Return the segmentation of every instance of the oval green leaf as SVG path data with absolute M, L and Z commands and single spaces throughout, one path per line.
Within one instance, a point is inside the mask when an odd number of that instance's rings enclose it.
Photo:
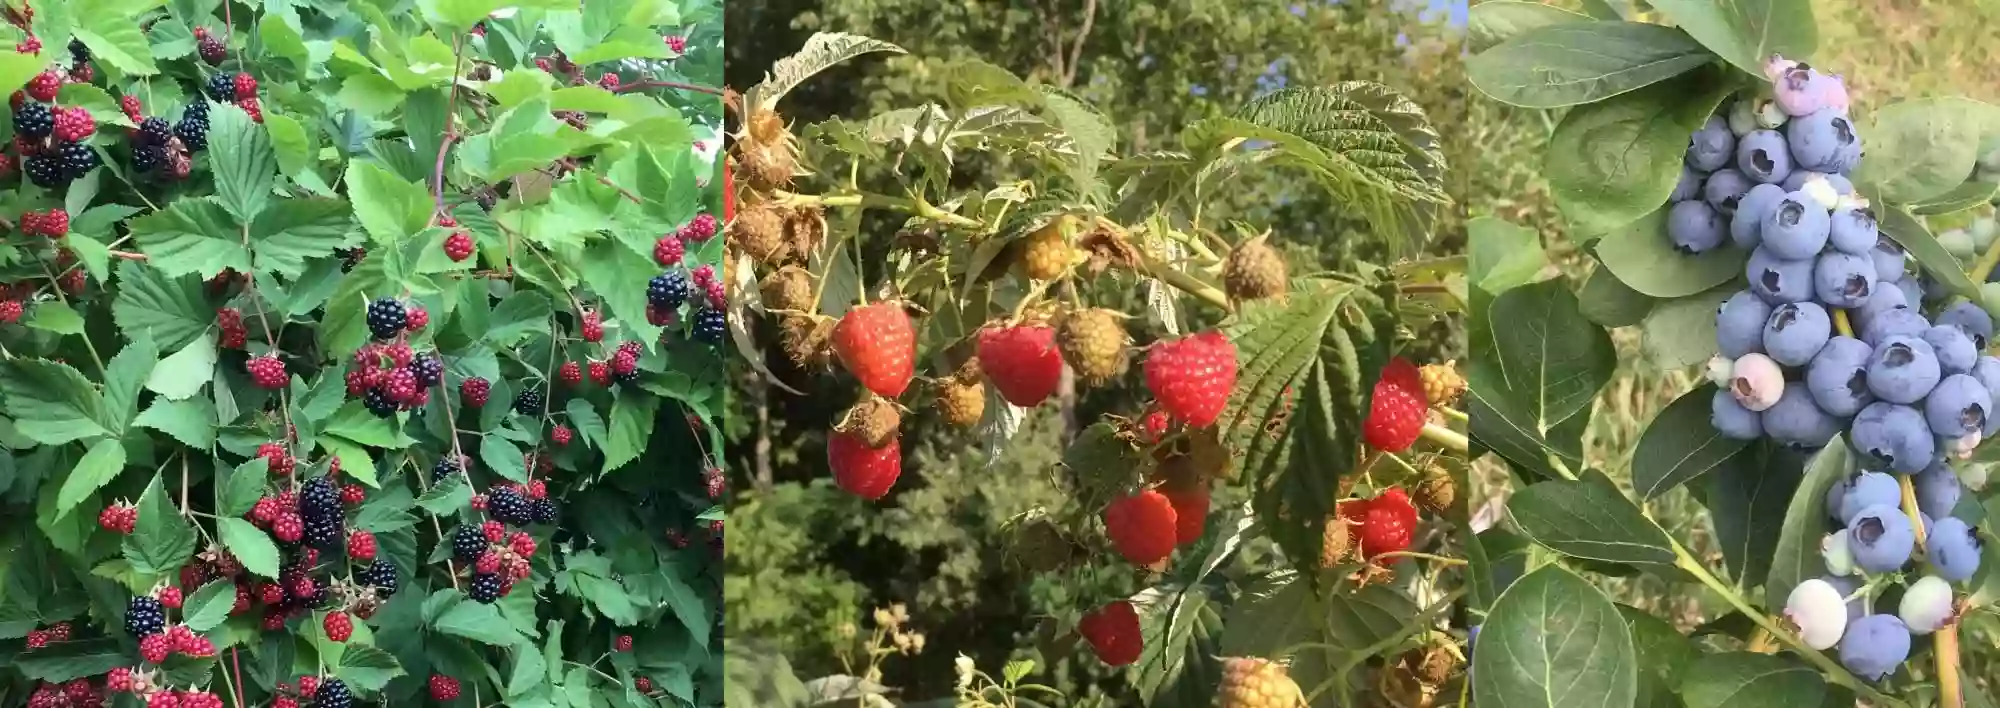
M 1655 306 L 1657 300 L 1635 290 L 1618 279 L 1609 269 L 1601 267 L 1593 270 L 1586 280 L 1579 294 L 1582 314 L 1591 321 L 1605 327 L 1621 327 L 1640 324 Z
M 1783 607 L 1793 588 L 1805 579 L 1821 575 L 1825 566 L 1820 551 L 1821 541 L 1830 526 L 1824 508 L 1826 491 L 1851 470 L 1853 463 L 1843 434 L 1836 437 L 1804 464 L 1805 474 L 1792 495 L 1778 543 L 1765 582 L 1767 607 Z M 1796 453 L 1780 451 L 1780 455 Z
M 1477 705 L 1517 708 L 1567 708 L 1575 706 L 1632 706 L 1637 690 L 1637 664 L 1631 636 L 1615 605 L 1599 589 L 1560 566 L 1547 565 L 1516 582 L 1496 601 L 1481 630 L 1471 669 L 1473 698 Z
M 1715 323 L 1718 307 L 1742 287 L 1734 282 L 1695 295 L 1658 303 L 1643 321 L 1643 350 L 1648 360 L 1659 370 L 1674 370 L 1702 363 L 1716 354 Z
M 1954 190 L 1972 176 L 1982 138 L 2000 129 L 2000 108 L 1962 97 L 1940 97 L 1898 102 L 1874 111 L 1870 125 L 1860 133 L 1866 140 L 1866 155 L 1853 176 L 1856 184 L 1870 187 L 1863 191 L 1876 199 L 1902 203 L 1925 202 Z
M 1662 529 L 1644 516 L 1639 508 L 1608 485 L 1585 481 L 1552 480 L 1535 484 L 1513 495 L 1507 502 L 1508 510 L 1524 536 L 1539 544 L 1569 556 L 1600 561 L 1646 565 L 1672 565 L 1676 557 L 1669 538 Z
M 1710 418 L 1711 403 L 1717 389 L 1711 384 L 1703 384 L 1678 398 L 1651 421 L 1642 435 L 1634 456 L 1633 469 L 1633 489 L 1644 499 L 1652 499 L 1717 468 L 1736 453 L 1749 445 L 1749 441 L 1728 438 L 1715 429 Z
M 1726 566 L 1738 585 L 1750 588 L 1763 582 L 1780 539 L 1791 500 L 1803 475 L 1802 456 L 1765 441 L 1746 448 L 1722 463 L 1707 479 L 1707 493 L 1704 498 Z
M 1632 290 L 1655 298 L 1672 299 L 1695 295 L 1742 276 L 1749 253 L 1728 245 L 1695 256 L 1676 251 L 1666 231 L 1666 210 L 1662 208 L 1649 213 L 1632 223 L 1608 233 L 1596 243 L 1595 252 L 1602 266 Z
M 1467 78 L 1478 90 L 1503 103 L 1532 108 L 1554 108 L 1591 103 L 1664 81 L 1698 68 L 1713 59 L 1708 51 L 1681 30 L 1658 25 L 1613 21 L 1588 21 L 1539 27 L 1519 34 L 1471 58 L 1466 67 Z
M 1977 302 L 1981 301 L 1979 287 L 1966 274 L 1967 267 L 1942 247 L 1921 221 L 1899 207 L 1876 207 L 1880 231 L 1902 246 L 1919 265 L 1953 293 Z
M 1550 139 L 1543 166 L 1559 206 L 1578 234 L 1596 235 L 1627 225 L 1660 208 L 1677 184 L 1690 135 L 1702 126 L 1736 84 L 1713 68 L 1684 74 L 1673 79 L 1570 110 Z M 1665 295 L 1669 297 L 1699 292 L 1714 283 L 1684 292 Z M 1664 230 L 1654 232 L 1664 242 Z
M 1818 44 L 1811 0 L 1738 0 L 1734 2 L 1714 2 L 1710 0 L 1656 0 L 1649 4 L 1713 52 L 1751 75 L 1761 77 L 1763 63 L 1774 53 L 1803 61 L 1812 55 Z
M 1728 652 L 1703 656 L 1690 666 L 1681 685 L 1681 696 L 1687 708 L 1752 708 L 1821 705 L 1828 686 L 1816 669 L 1793 657 L 1749 652 Z
M 1515 0 L 1495 0 L 1470 7 L 1468 23 L 1468 31 L 1472 48 L 1477 52 L 1532 30 L 1552 25 L 1592 21 L 1590 16 L 1544 3 Z

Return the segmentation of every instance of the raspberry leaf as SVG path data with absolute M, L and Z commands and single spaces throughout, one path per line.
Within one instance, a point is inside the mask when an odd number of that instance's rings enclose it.
M 186 345 L 204 333 L 214 322 L 213 310 L 204 306 L 200 282 L 190 274 L 171 278 L 159 270 L 127 260 L 120 263 L 117 274 L 121 289 L 119 296 L 112 304 L 112 316 L 126 337 L 136 337 L 141 331 L 150 331 L 156 343 L 164 349 L 175 349 Z
M 201 397 L 177 401 L 159 398 L 133 421 L 135 426 L 149 428 L 169 434 L 176 440 L 194 449 L 206 449 L 214 445 L 218 423 L 213 401 Z
M 606 472 L 614 471 L 637 459 L 645 452 L 645 442 L 651 434 L 661 399 L 628 389 L 622 389 L 617 392 L 610 415 L 608 439 L 604 447 L 605 462 L 604 467 Z
M 372 691 L 382 690 L 392 679 L 406 675 L 404 668 L 394 655 L 372 644 L 361 644 L 350 641 L 332 670 L 333 675 L 357 688 Z M 362 628 L 357 624 L 357 635 Z
M 242 223 L 253 223 L 269 203 L 277 166 L 269 137 L 262 126 L 253 122 L 243 110 L 233 105 L 221 105 L 211 111 L 211 128 L 209 134 L 209 161 L 215 177 L 218 200 Z M 326 247 L 313 255 L 319 255 L 331 250 Z
M 76 464 L 62 484 L 57 500 L 57 511 L 59 515 L 69 513 L 100 488 L 112 481 L 124 467 L 126 460 L 126 453 L 121 442 L 117 438 L 105 437 L 97 440 Z
M 244 248 L 235 219 L 219 201 L 212 197 L 188 197 L 177 200 L 163 210 L 133 219 L 129 222 L 133 238 L 148 257 L 148 267 L 168 276 L 196 274 L 204 278 L 211 277 L 230 267 L 243 272 L 251 269 L 250 253 Z
M 11 359 L 0 365 L 0 395 L 4 400 L 17 432 L 24 437 L 45 445 L 55 445 L 72 441 L 111 434 L 110 417 L 104 399 L 79 372 L 66 364 L 26 359 Z

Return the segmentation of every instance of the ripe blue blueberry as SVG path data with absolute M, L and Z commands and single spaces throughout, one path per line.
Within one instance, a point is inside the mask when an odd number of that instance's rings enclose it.
M 1866 406 L 1855 416 L 1850 432 L 1850 443 L 1867 467 L 1907 474 L 1915 474 L 1936 459 L 1938 450 L 1936 437 L 1931 434 L 1921 412 L 1909 406 L 1877 401 Z
M 1877 504 L 1863 508 L 1849 519 L 1850 548 L 1859 567 L 1870 573 L 1892 572 L 1902 567 L 1910 558 L 1916 540 L 1909 517 L 1892 504 Z
M 1839 156 L 1843 147 L 1858 141 L 1853 125 L 1844 112 L 1826 109 L 1790 120 L 1785 129 L 1795 166 L 1800 169 L 1822 172 L 1840 172 Z
M 1936 521 L 1926 540 L 1927 558 L 1940 577 L 1953 582 L 1962 582 L 1971 578 L 1978 570 L 1983 544 L 1974 530 L 1964 521 L 1956 517 L 1946 516 Z
M 1868 256 L 1881 239 L 1876 218 L 1871 208 L 1858 205 L 1848 204 L 1836 207 L 1830 216 L 1829 241 L 1833 247 L 1844 252 Z M 1899 277 L 1901 270 L 1900 256 L 1898 255 L 1896 273 Z
M 1725 119 L 1720 116 L 1711 116 L 1702 128 L 1692 134 L 1684 163 L 1703 172 L 1712 172 L 1726 166 L 1730 161 L 1736 147 L 1736 138 L 1729 129 Z
M 1919 339 L 1924 331 L 1928 330 L 1932 324 L 1915 310 L 1907 308 L 1895 308 L 1883 311 L 1869 318 L 1867 323 L 1862 327 L 1860 338 L 1871 345 L 1878 347 L 1888 340 L 1899 338 Z
M 1759 130 L 1744 136 L 1736 145 L 1736 167 L 1747 177 L 1757 182 L 1770 183 L 1781 183 L 1791 174 L 1793 167 L 1789 149 L 1782 134 L 1774 130 Z
M 1784 366 L 1806 366 L 1825 344 L 1832 333 L 1831 317 L 1824 308 L 1817 303 L 1806 301 L 1775 306 L 1763 330 L 1763 341 L 1766 354 Z
M 1882 287 L 1885 283 L 1878 279 L 1876 287 L 1871 290 L 1870 297 L 1857 307 L 1850 309 L 1849 314 L 1852 325 L 1860 330 L 1865 330 L 1875 314 L 1888 309 L 1907 309 L 1907 303 L 1901 290 L 1895 287 Z
M 1738 206 L 1739 201 L 1752 187 L 1754 183 L 1736 170 L 1726 168 L 1710 174 L 1703 186 L 1703 199 L 1720 214 L 1732 214 Z
M 1968 373 L 1976 362 L 1978 349 L 1969 335 L 1959 328 L 1943 324 L 1938 324 L 1924 331 L 1920 337 L 1931 346 L 1938 359 L 1941 371 L 1947 375 L 1952 374 Z
M 1840 431 L 1841 422 L 1820 409 L 1814 403 L 1810 394 L 1801 386 L 1787 386 L 1775 405 L 1763 412 L 1763 422 L 1766 434 L 1775 441 L 1801 449 L 1812 449 L 1824 446 Z
M 1813 276 L 1816 258 L 1788 260 L 1775 255 L 1767 243 L 1753 251 L 1745 266 L 1746 277 L 1752 291 L 1767 302 L 1775 305 L 1790 302 L 1800 302 L 1808 300 L 1814 295 Z
M 1703 193 L 1704 179 L 1703 174 L 1684 164 L 1682 168 L 1680 177 L 1674 189 L 1669 198 L 1669 202 L 1678 202 L 1701 198 Z
M 2000 358 L 1989 355 L 1979 357 L 1972 369 L 1971 375 L 1987 388 L 1989 392 L 2000 390 Z
M 1853 416 L 1875 399 L 1866 386 L 1866 364 L 1874 350 L 1860 340 L 1844 336 L 1833 336 L 1807 366 L 1805 383 L 1815 402 L 1830 415 L 1845 418 Z
M 1899 603 L 1898 616 L 1914 635 L 1930 634 L 1953 620 L 1956 613 L 1954 594 L 1947 581 L 1935 575 L 1927 575 L 1913 583 L 1906 589 Z
M 1880 472 L 1862 472 L 1850 476 L 1836 485 L 1842 490 L 1837 520 L 1846 527 L 1864 510 L 1878 506 L 1896 506 L 1900 500 L 1900 485 L 1896 477 Z
M 1993 405 L 1990 392 L 1973 377 L 1967 374 L 1954 374 L 1945 377 L 1932 389 L 1922 403 L 1926 420 L 1933 433 L 1948 438 L 1956 438 L 1982 432 L 1986 426 L 1990 411 Z
M 1871 391 L 1879 399 L 1893 403 L 1910 404 L 1920 401 L 1936 386 L 1942 376 L 1934 350 L 1922 339 L 1906 336 L 1893 336 L 1882 340 L 1876 347 L 1868 366 L 1868 380 Z
M 1894 615 L 1876 614 L 1863 617 L 1849 624 L 1839 645 L 1840 660 L 1842 665 L 1860 678 L 1871 681 L 1879 681 L 1891 675 L 1908 657 L 1911 641 L 1910 632 L 1903 622 Z
M 1994 332 L 1994 323 L 1992 317 L 1980 306 L 1969 301 L 1959 303 L 1948 308 L 1937 317 L 1937 324 L 1958 327 L 1970 337 L 1975 348 L 1983 351 L 1992 339 Z
M 1777 257 L 1796 260 L 1813 258 L 1826 246 L 1830 231 L 1830 214 L 1815 204 L 1802 192 L 1791 192 L 1781 199 L 1762 225 L 1763 247 L 1772 251 Z
M 1843 595 L 1829 583 L 1813 577 L 1796 585 L 1788 597 L 1783 615 L 1797 631 L 1802 641 L 1812 649 L 1823 650 L 1834 646 L 1843 634 L 1848 620 Z
M 1858 307 L 1867 301 L 1875 288 L 1874 264 L 1871 257 L 1838 251 L 1831 251 L 1820 256 L 1815 266 L 1815 292 L 1819 300 L 1830 307 L 1846 309 Z
M 1934 518 L 1949 517 L 1962 496 L 1963 485 L 1955 471 L 1942 460 L 1928 466 L 1912 478 L 1913 489 L 1920 511 Z
M 1731 238 L 1736 245 L 1746 250 L 1756 249 L 1761 243 L 1763 223 L 1788 191 L 1776 185 L 1758 184 L 1750 188 L 1738 201 L 1736 211 L 1731 215 L 1730 226 Z
M 1706 201 L 1689 200 L 1676 203 L 1670 208 L 1668 216 L 1668 233 L 1678 251 L 1689 254 L 1703 253 L 1720 245 L 1724 237 L 1723 217 Z
M 1907 252 L 1896 242 L 1885 236 L 1878 236 L 1874 249 L 1869 253 L 1875 262 L 1878 282 L 1893 282 L 1905 280 L 1907 272 L 1905 267 Z
M 1733 360 L 1746 354 L 1763 351 L 1763 330 L 1772 310 L 1771 306 L 1746 289 L 1733 295 L 1719 307 L 1716 321 L 1718 349 L 1721 355 Z
M 1745 408 L 1729 391 L 1718 389 L 1712 399 L 1711 422 L 1718 432 L 1733 439 L 1746 440 L 1754 440 L 1763 437 L 1762 414 Z

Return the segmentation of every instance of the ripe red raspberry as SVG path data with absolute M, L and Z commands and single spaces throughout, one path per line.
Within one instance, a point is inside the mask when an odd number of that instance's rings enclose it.
M 620 80 L 618 76 L 612 73 L 604 73 L 599 80 L 598 84 L 601 88 L 612 91 L 616 91 L 620 84 Z
M 251 74 L 238 72 L 233 79 L 234 97 L 239 100 L 255 98 L 258 86 L 257 80 Z
M 1177 528 L 1177 513 L 1171 501 L 1162 493 L 1149 489 L 1115 501 L 1102 513 L 1107 534 L 1113 545 L 1126 560 L 1138 566 L 1150 566 L 1168 557 L 1176 546 Z
M 1380 377 L 1374 386 L 1369 415 L 1363 426 L 1363 436 L 1368 444 L 1386 452 L 1400 452 L 1410 448 L 1421 434 L 1427 415 L 1428 406 L 1420 369 L 1409 361 L 1399 357 L 1391 360 L 1383 369 Z
M 266 459 L 270 475 L 278 477 L 290 476 L 295 469 L 295 459 L 289 454 L 281 443 L 272 442 L 260 445 L 257 452 L 257 457 Z
M 588 370 L 590 380 L 595 384 L 601 386 L 608 386 L 611 382 L 611 373 L 609 365 L 605 362 L 599 361 L 593 361 L 589 363 Z
M 871 448 L 858 433 L 844 433 L 836 432 L 828 440 L 828 464 L 835 477 L 836 484 L 842 489 L 868 500 L 876 500 L 885 496 L 901 474 L 900 437 L 893 438 L 882 448 Z
M 1149 351 L 1144 367 L 1147 386 L 1166 413 L 1194 428 L 1203 428 L 1215 423 L 1223 411 L 1237 378 L 1238 364 L 1236 347 L 1219 331 L 1208 331 L 1172 340 L 1157 342 Z
M 168 586 L 160 589 L 155 593 L 156 598 L 164 607 L 178 609 L 182 607 L 183 601 L 183 591 L 178 587 Z
M 166 634 L 154 634 L 143 638 L 140 643 L 140 652 L 143 660 L 152 664 L 161 664 L 170 656 L 173 650 L 173 643 Z
M 311 698 L 315 696 L 319 685 L 319 678 L 316 676 L 303 676 L 298 680 L 299 688 L 300 697 Z
M 432 675 L 429 680 L 429 691 L 432 698 L 437 701 L 452 701 L 460 695 L 459 681 L 451 677 L 442 675 Z
M 289 380 L 284 363 L 275 356 L 268 355 L 254 358 L 247 362 L 246 367 L 255 385 L 268 390 L 277 390 L 285 388 Z
M 365 489 L 359 485 L 355 484 L 347 484 L 342 487 L 341 492 L 341 498 L 342 504 L 350 507 L 359 505 L 365 500 L 366 494 Z
M 991 327 L 983 329 L 978 336 L 977 351 L 982 371 L 1004 399 L 1017 406 L 1034 407 L 1052 396 L 1061 378 L 1063 362 L 1055 343 L 1055 329 L 1045 324 L 1025 324 L 1012 327 Z
M 50 641 L 48 635 L 44 631 L 38 630 L 31 630 L 28 634 L 26 640 L 26 648 L 31 649 L 38 649 L 45 648 Z
M 551 439 L 558 445 L 566 446 L 573 439 L 573 432 L 568 426 L 559 424 L 554 426 L 551 432 Z
M 505 526 L 500 521 L 494 520 L 488 520 L 483 523 L 481 529 L 484 537 L 491 543 L 501 543 L 505 540 L 507 535 Z
M 39 101 L 46 103 L 54 101 L 58 91 L 64 82 L 62 73 L 53 67 L 35 76 L 28 84 L 26 89 L 29 95 Z
M 897 398 L 905 391 L 914 375 L 916 336 L 910 318 L 899 304 L 891 302 L 878 302 L 849 310 L 832 332 L 833 347 L 839 360 L 866 388 L 886 398 Z
M 414 333 L 420 332 L 428 326 L 428 311 L 420 305 L 412 304 L 407 307 L 405 330 Z
M 81 142 L 95 132 L 95 122 L 88 110 L 80 107 L 58 108 L 54 113 L 53 136 L 60 142 Z
M 346 642 L 351 637 L 353 632 L 352 619 L 346 612 L 335 611 L 327 614 L 323 622 L 323 628 L 328 639 L 335 642 Z
M 348 541 L 348 555 L 356 560 L 371 561 L 376 557 L 377 551 L 376 539 L 371 532 L 363 530 L 356 530 L 350 533 Z
M 685 256 L 685 245 L 679 236 L 675 234 L 660 237 L 656 243 L 654 254 L 656 260 L 662 267 L 669 267 L 679 264 Z
M 614 644 L 616 651 L 623 652 L 631 651 L 633 646 L 633 638 L 629 635 L 619 635 L 616 639 Z
M 593 343 L 601 342 L 604 336 L 601 320 L 601 314 L 595 311 L 585 311 L 581 317 L 581 336 L 585 341 Z
M 1183 546 L 1196 542 L 1202 537 L 1211 501 L 1209 490 L 1204 484 L 1185 489 L 1168 489 L 1163 492 L 1170 502 L 1175 512 L 1176 545 Z
M 650 693 L 653 689 L 652 683 L 648 677 L 641 676 L 635 679 L 635 688 L 642 693 Z
M 106 690 L 115 693 L 131 692 L 133 686 L 132 670 L 127 667 L 119 667 L 111 670 L 106 676 Z
M 1078 625 L 1078 631 L 1089 644 L 1100 660 L 1111 666 L 1122 666 L 1130 664 L 1137 660 L 1143 651 L 1144 645 L 1136 609 L 1127 600 L 1118 600 L 1083 616 Z
M 582 370 L 580 364 L 574 361 L 568 361 L 561 365 L 558 372 L 558 377 L 561 382 L 567 385 L 574 386 L 580 384 L 582 379 Z
M 272 526 L 272 532 L 279 540 L 288 543 L 297 543 L 303 535 L 303 523 L 301 517 L 295 512 L 287 511 L 280 514 Z
M 120 102 L 121 111 L 135 122 L 139 122 L 142 118 L 143 109 L 139 98 L 135 95 L 128 94 L 121 97 Z
M 453 262 L 462 262 L 471 256 L 475 249 L 474 242 L 469 233 L 465 231 L 456 231 L 446 238 L 442 249 Z
M 531 536 L 525 532 L 515 532 L 509 540 L 509 546 L 518 556 L 525 557 L 532 556 L 537 548 L 537 544 Z
M 476 407 L 481 407 L 485 405 L 490 393 L 490 383 L 482 377 L 472 377 L 463 381 L 461 385 L 461 394 L 469 406 Z
M 18 322 L 22 316 L 24 309 L 22 303 L 16 300 L 5 300 L 0 302 L 0 324 L 12 324 Z

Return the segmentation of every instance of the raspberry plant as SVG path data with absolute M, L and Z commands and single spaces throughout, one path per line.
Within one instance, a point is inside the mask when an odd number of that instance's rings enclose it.
M 712 225 L 723 206 L 713 153 L 722 120 L 718 4 L 422 2 L 402 6 L 7 0 L 0 8 L 17 50 L 0 57 L 0 82 L 12 95 L 0 214 L 0 412 L 0 705 L 300 706 L 401 705 L 720 705 L 722 512 L 705 471 L 719 445 L 720 352 L 702 321 L 721 301 L 648 302 L 648 281 L 668 271 L 698 281 L 721 261 Z M 620 361 L 619 376 L 556 382 L 558 369 Z M 661 240 L 678 244 L 673 262 L 654 261 Z
M 1443 591 L 1459 561 L 1447 530 L 1466 521 L 1453 490 L 1463 477 L 1464 419 L 1452 406 L 1463 384 L 1448 364 L 1421 367 L 1399 356 L 1414 330 L 1458 309 L 1456 263 L 1412 259 L 1450 203 L 1436 134 L 1422 109 L 1393 89 L 1364 81 L 1281 91 L 1186 130 L 1175 150 L 1121 156 L 1112 120 L 1073 95 L 974 60 L 952 65 L 948 99 L 852 121 L 795 124 L 779 110 L 783 96 L 823 69 L 859 55 L 903 52 L 892 44 L 848 34 L 817 34 L 758 85 L 732 98 L 726 257 L 730 332 L 756 375 L 797 396 L 796 377 L 840 377 L 854 403 L 827 435 L 827 476 L 835 487 L 886 508 L 925 480 L 904 466 L 903 418 L 922 406 L 982 440 L 963 453 L 998 455 L 1038 407 L 1052 408 L 1078 388 L 1140 387 L 1152 401 L 1081 425 L 1056 470 L 1072 503 L 1035 509 L 1013 520 L 1010 561 L 1076 588 L 1074 609 L 1048 622 L 1048 633 L 1130 676 L 1130 694 L 1150 705 L 1237 705 L 1260 692 L 1332 706 L 1385 686 L 1412 700 L 1451 690 L 1457 639 L 1435 628 L 1459 595 Z M 1295 169 L 1340 196 L 1394 242 L 1406 261 L 1297 276 L 1281 250 L 1285 235 L 1201 220 L 1202 195 L 1250 169 Z M 786 665 L 744 649 L 730 699 L 769 706 L 797 700 Z M 1015 662 L 993 676 L 961 662 L 959 705 L 1014 705 L 1034 662 Z M 1032 177 L 1010 184 L 959 184 L 953 165 L 992 157 L 1023 161 Z M 826 685 L 874 684 L 887 657 L 880 631 L 866 659 Z M 873 160 L 903 166 L 891 190 L 867 190 L 850 175 Z M 1273 629 L 1256 618 L 1330 614 L 1355 620 Z M 1279 560 L 1244 570 L 1239 551 L 1253 544 Z M 1438 653 L 1444 669 L 1419 673 L 1413 659 Z M 1145 292 L 1144 306 L 1121 313 L 1120 294 Z M 1216 656 L 1263 658 L 1227 669 Z
M 1990 636 L 1992 542 L 1984 486 L 1999 425 L 2000 358 L 1990 356 L 1995 299 L 1991 205 L 1998 185 L 1980 157 L 2000 143 L 2000 108 L 1952 97 L 1870 106 L 1850 95 L 1839 69 L 1812 63 L 1817 41 L 1810 3 L 1775 1 L 1730 5 L 1654 2 L 1654 16 L 1583 15 L 1543 4 L 1497 3 L 1473 8 L 1474 31 L 1490 43 L 1468 66 L 1472 83 L 1490 98 L 1523 108 L 1564 110 L 1548 139 L 1547 175 L 1568 225 L 1595 264 L 1580 286 L 1538 275 L 1548 257 L 1534 233 L 1492 218 L 1474 221 L 1476 249 L 1494 256 L 1474 265 L 1472 342 L 1484 353 L 1472 368 L 1473 440 L 1510 470 L 1518 489 L 1505 502 L 1511 525 L 1479 534 L 1470 596 L 1481 621 L 1470 696 L 1479 703 L 1757 705 L 1861 701 L 1873 706 L 1990 705 L 1991 682 L 1961 671 L 1961 636 Z M 1635 328 L 1648 364 L 1695 383 L 1649 422 L 1628 459 L 1601 470 L 1582 453 L 1598 394 L 1618 375 L 1614 328 Z M 1676 587 L 1697 583 L 1727 606 L 1689 637 L 1672 622 L 1615 602 L 1583 574 L 1652 575 Z M 1657 523 L 1649 508 L 1682 487 L 1709 512 L 1717 554 Z M 1538 568 L 1525 566 L 1529 543 L 1552 552 Z

